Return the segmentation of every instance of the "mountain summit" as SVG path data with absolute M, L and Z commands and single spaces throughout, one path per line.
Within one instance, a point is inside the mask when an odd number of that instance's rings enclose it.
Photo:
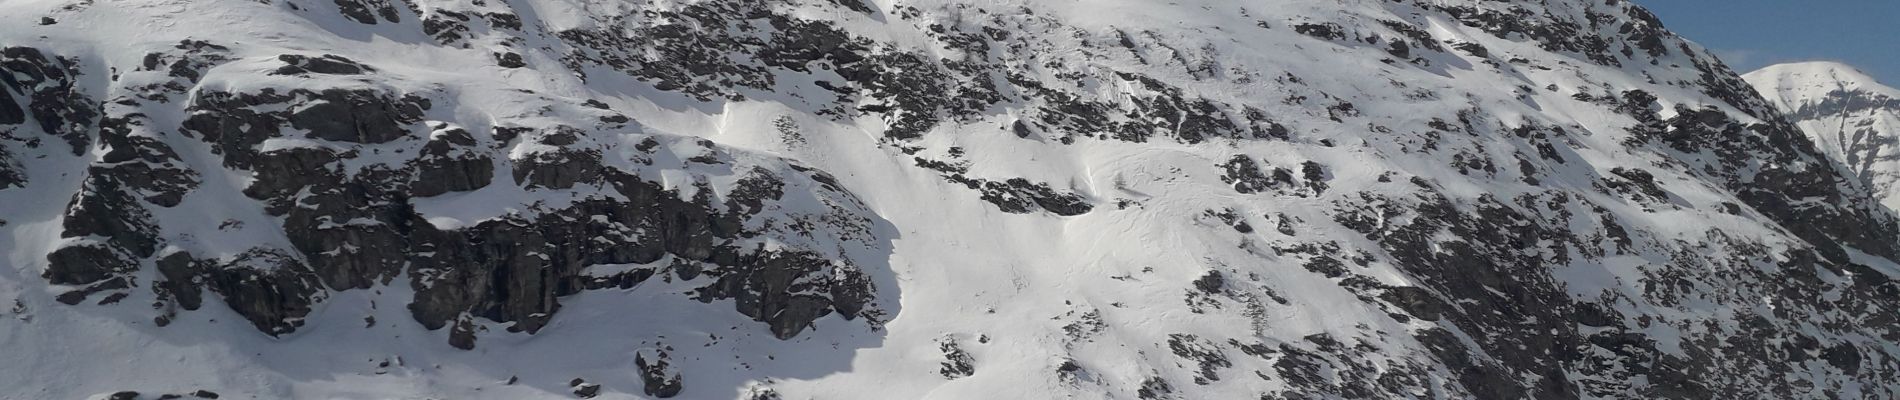
M 1848 65 L 1832 62 L 1805 62 L 1774 65 L 1743 75 L 1760 93 L 1788 115 L 1823 151 L 1845 165 L 1855 177 L 1870 185 L 1884 205 L 1900 210 L 1900 90 L 1886 85 Z
M 1900 231 L 1890 210 L 1734 72 L 1627 0 L 1080 1 L 1028 0 L 11 0 L 0 2 L 0 302 L 0 398 L 711 398 L 764 399 L 1885 398 L 1900 396 Z

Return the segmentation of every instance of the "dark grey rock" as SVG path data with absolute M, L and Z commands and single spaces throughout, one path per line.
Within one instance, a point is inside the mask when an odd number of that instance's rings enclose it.
M 468 318 L 459 318 L 451 330 L 449 344 L 453 347 L 464 350 L 472 350 L 475 346 L 476 341 L 475 332 L 476 328 L 473 321 Z
M 526 158 L 515 160 L 513 174 L 515 181 L 528 188 L 569 189 L 578 184 L 600 184 L 603 177 L 601 173 L 604 167 L 601 163 L 601 155 L 599 151 L 590 149 L 582 150 L 565 149 L 560 151 L 533 153 Z
M 322 285 L 309 269 L 294 257 L 279 250 L 257 249 L 242 254 L 206 272 L 204 278 L 205 285 L 224 299 L 225 303 L 262 332 L 274 336 L 290 333 L 303 324 L 303 319 L 319 299 Z
M 0 47 L 0 69 L 12 72 L 11 74 L 0 74 L 0 85 L 24 97 L 17 101 L 10 95 L 3 96 L 7 102 L 24 103 L 27 113 L 36 121 L 43 132 L 66 142 L 74 155 L 82 154 L 90 143 L 90 132 L 98 115 L 99 103 L 87 95 L 81 85 L 77 59 L 45 55 L 39 49 L 28 47 Z M 0 117 L 6 120 L 14 120 L 20 118 Z M 5 104 L 0 104 L 0 109 L 6 109 Z
M 493 55 L 498 65 L 505 68 L 519 68 L 526 67 L 527 65 L 520 54 L 512 52 L 505 53 L 497 53 Z
M 375 69 L 344 57 L 328 54 L 314 57 L 294 54 L 278 55 L 278 59 L 287 64 L 270 73 L 274 75 L 297 75 L 314 74 L 337 75 L 359 75 L 375 71 Z
M 363 90 L 329 89 L 309 94 L 312 100 L 295 109 L 289 116 L 289 121 L 293 127 L 307 130 L 312 138 L 358 143 L 384 143 L 409 135 L 409 125 L 420 121 L 422 111 L 428 108 L 427 102 L 415 97 L 393 99 Z
M 636 355 L 635 363 L 643 383 L 643 393 L 659 398 L 670 398 L 678 395 L 683 389 L 683 383 L 678 372 L 673 371 L 668 361 L 666 353 L 661 352 L 654 360 L 649 361 L 644 353 Z
M 945 178 L 980 191 L 980 199 L 996 205 L 1005 212 L 1022 214 L 1042 210 L 1061 216 L 1073 216 L 1087 213 L 1095 207 L 1079 194 L 1058 192 L 1046 183 L 1034 183 L 1022 178 L 1012 178 L 1002 182 L 967 177 L 957 173 L 952 173 Z
M 961 347 L 954 339 L 946 337 L 938 340 L 940 349 L 943 353 L 945 360 L 941 362 L 940 374 L 947 379 L 956 379 L 970 376 L 975 373 L 975 362 L 972 356 Z
M 1206 293 L 1218 293 L 1225 287 L 1225 280 L 1223 274 L 1218 271 L 1209 271 L 1200 278 L 1193 282 L 1196 289 Z
M 26 115 L 19 101 L 15 100 L 12 93 L 11 85 L 0 86 L 0 125 L 14 125 L 24 123 Z
M 185 310 L 196 310 L 202 305 L 203 277 L 206 271 L 201 261 L 194 259 L 188 252 L 175 252 L 159 259 L 156 263 L 158 271 L 164 279 L 156 284 L 155 289 L 158 290 L 161 298 L 170 298 Z
M 24 166 L 20 165 L 14 158 L 4 147 L 0 147 L 0 190 L 4 190 L 9 188 L 24 187 L 27 185 L 27 176 Z
M 1452 311 L 1449 305 L 1445 304 L 1434 295 L 1425 289 L 1416 287 L 1394 287 L 1388 289 L 1380 298 L 1397 306 L 1413 316 L 1428 321 L 1436 321 L 1442 318 L 1444 313 Z
M 475 148 L 476 142 L 470 133 L 460 128 L 450 128 L 439 132 L 423 149 L 419 157 L 411 163 L 416 175 L 409 185 L 411 194 L 418 197 L 428 197 L 454 192 L 471 191 L 487 186 L 495 175 L 494 161 L 479 149 Z
M 584 399 L 590 399 L 598 396 L 600 392 L 601 387 L 599 384 L 589 383 L 583 383 L 573 386 L 572 392 L 575 396 Z
M 345 17 L 356 22 L 373 25 L 378 23 L 377 16 L 390 23 L 399 23 L 399 16 L 393 5 L 387 0 L 333 0 Z

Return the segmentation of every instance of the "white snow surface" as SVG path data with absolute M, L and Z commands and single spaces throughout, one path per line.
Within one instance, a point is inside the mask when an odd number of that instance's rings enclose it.
M 31 184 L 0 193 L 0 399 L 100 398 L 121 389 L 164 394 L 211 388 L 228 398 L 453 399 L 570 398 L 573 377 L 602 385 L 601 399 L 646 398 L 633 359 L 665 350 L 686 381 L 682 399 L 742 398 L 769 390 L 788 399 L 1136 398 L 1146 379 L 1164 377 L 1181 398 L 1248 398 L 1285 388 L 1286 380 L 1255 377 L 1274 365 L 1230 348 L 1218 381 L 1196 384 L 1197 366 L 1169 350 L 1169 335 L 1188 334 L 1213 342 L 1312 345 L 1300 339 L 1319 334 L 1378 348 L 1365 362 L 1381 364 L 1430 352 L 1408 333 L 1440 325 L 1420 318 L 1403 322 L 1273 247 L 1334 242 L 1341 257 L 1369 256 L 1351 272 L 1394 287 L 1419 285 L 1369 238 L 1335 223 L 1334 206 L 1368 192 L 1410 200 L 1410 177 L 1427 177 L 1450 199 L 1509 198 L 1553 188 L 1568 188 L 1601 211 L 1575 203 L 1559 206 L 1582 215 L 1614 214 L 1640 243 L 1697 243 L 1727 249 L 1712 231 L 1762 244 L 1761 269 L 1806 243 L 1754 211 L 1724 212 L 1724 204 L 1742 202 L 1710 177 L 1670 166 L 1698 162 L 1688 156 L 1625 146 L 1636 121 L 1576 95 L 1604 96 L 1638 88 L 1659 97 L 1665 119 L 1674 105 L 1712 106 L 1747 120 L 1744 111 L 1700 91 L 1692 64 L 1708 56 L 1678 53 L 1608 67 L 1516 37 L 1500 37 L 1397 1 L 875 0 L 868 16 L 812 1 L 785 4 L 803 18 L 831 21 L 855 34 L 954 60 L 923 24 L 898 18 L 900 7 L 913 7 L 935 24 L 982 18 L 1011 22 L 1055 68 L 1019 72 L 1109 102 L 1126 102 L 1146 90 L 1106 71 L 1138 71 L 1209 99 L 1261 108 L 1291 129 L 1291 140 L 1212 139 L 1205 142 L 1022 139 L 1009 128 L 1030 105 L 1004 102 L 970 118 L 942 123 L 914 141 L 893 144 L 879 115 L 822 116 L 823 91 L 809 84 L 831 72 L 780 76 L 781 91 L 704 102 L 595 66 L 584 80 L 550 51 L 523 51 L 528 68 L 498 67 L 493 51 L 553 45 L 555 31 L 601 24 L 604 16 L 678 7 L 673 0 L 413 0 L 423 10 L 515 10 L 529 33 L 476 30 L 465 47 L 440 45 L 417 29 L 415 10 L 395 6 L 406 24 L 365 25 L 345 19 L 329 1 L 179 0 L 0 0 L 0 46 L 29 46 L 79 59 L 93 97 L 107 100 L 134 83 L 96 79 L 131 71 L 144 55 L 192 38 L 228 46 L 235 61 L 214 67 L 194 91 L 363 85 L 432 95 L 431 119 L 460 123 L 486 145 L 497 122 L 529 126 L 597 119 L 580 101 L 598 99 L 634 121 L 586 138 L 611 151 L 656 136 L 681 155 L 698 154 L 694 139 L 708 139 L 754 165 L 800 164 L 829 172 L 889 229 L 878 232 L 889 250 L 838 248 L 843 241 L 820 238 L 785 245 L 818 249 L 872 268 L 890 319 L 879 326 L 829 316 L 795 339 L 781 340 L 722 301 L 702 303 L 682 294 L 696 286 L 661 276 L 628 290 L 593 290 L 568 297 L 550 325 L 532 336 L 489 324 L 474 351 L 457 350 L 412 319 L 407 275 L 372 289 L 330 292 L 297 332 L 277 338 L 260 333 L 208 292 L 205 307 L 155 327 L 149 287 L 114 305 L 62 305 L 40 274 L 60 240 L 61 215 L 99 149 L 75 157 L 54 147 L 11 148 Z M 153 211 L 171 246 L 225 259 L 255 247 L 292 248 L 260 203 L 242 194 L 251 172 L 222 167 L 205 143 L 174 133 L 184 115 L 153 112 L 149 134 L 166 139 L 205 181 L 178 207 Z M 1577 299 L 1634 297 L 1617 309 L 1671 321 L 1713 321 L 1710 326 L 1658 323 L 1643 329 L 1668 353 L 1682 337 L 1735 324 L 1730 316 L 1767 311 L 1779 300 L 1695 298 L 1667 306 L 1642 301 L 1648 267 L 1669 262 L 1667 249 L 1640 245 L 1632 252 L 1574 259 L 1551 273 Z M 484 189 L 411 200 L 437 228 L 452 229 L 606 192 L 596 187 L 530 192 L 508 178 L 505 158 L 494 183 Z M 914 156 L 962 162 L 969 176 L 999 181 L 1019 177 L 1083 196 L 1095 209 L 1079 216 L 1004 212 L 936 171 L 915 167 Z M 1380 20 L 1414 21 L 1440 43 L 1478 43 L 1489 55 L 1414 50 L 1426 63 L 1391 60 L 1384 45 L 1318 39 L 1294 32 L 1295 23 L 1329 23 L 1392 37 Z M 1295 170 L 1306 160 L 1324 165 L 1328 190 L 1310 197 L 1235 192 L 1218 166 L 1237 154 Z M 1759 71 L 1754 82 L 1780 104 L 1802 104 L 1831 89 L 1817 77 L 1856 83 L 1860 77 L 1826 65 L 1797 65 Z M 379 69 L 362 77 L 268 76 L 276 55 L 337 54 Z M 1665 204 L 1641 204 L 1591 188 L 1617 167 L 1648 168 L 1670 195 Z M 679 160 L 655 160 L 644 176 L 690 196 L 695 179 L 736 180 L 737 172 L 697 169 Z M 1182 299 L 1208 271 L 1221 271 L 1236 292 L 1277 294 L 1287 305 L 1259 298 L 1219 298 L 1204 312 Z M 1557 151 L 1566 162 L 1545 161 L 1507 126 L 1561 127 Z M 1442 151 L 1420 150 L 1434 120 L 1453 121 L 1472 108 L 1484 113 L 1472 134 L 1445 133 Z M 366 145 L 287 137 L 264 146 L 332 146 L 414 152 L 423 139 Z M 975 360 L 975 374 L 951 380 L 941 374 L 944 342 L 955 342 Z M 1578 16 L 1603 1 L 1552 1 L 1539 12 Z M 1497 171 L 1465 173 L 1448 161 L 1455 156 L 1497 159 Z M 1416 397 L 1458 397 L 1455 381 L 1422 382 Z M 1069 359 L 1088 371 L 1081 382 L 1060 381 L 1051 371 Z M 1241 234 L 1207 212 L 1232 209 L 1253 230 Z M 1845 397 L 1880 397 L 1897 389 L 1851 386 Z M 1523 184 L 1519 161 L 1541 168 L 1540 185 Z M 1572 222 L 1583 235 L 1603 229 L 1592 215 Z M 1094 319 L 1101 329 L 1077 337 L 1064 329 Z M 1357 112 L 1334 120 L 1326 106 L 1353 103 Z M 515 159 L 545 150 L 521 143 L 506 150 Z M 1889 260 L 1860 254 L 1858 261 L 1894 272 Z M 610 274 L 643 266 L 598 265 L 589 273 Z M 1113 44 L 1122 33 L 1142 47 L 1131 52 Z M 781 122 L 794 124 L 803 140 L 786 141 Z M 1839 136 L 1815 135 L 1821 146 L 1846 146 Z M 1403 226 L 1416 215 L 1402 214 L 1378 223 Z M 1894 113 L 1864 118 L 1897 127 Z M 1816 365 L 1815 381 L 1839 382 Z M 1829 121 L 1801 121 L 1811 134 Z
M 1890 208 L 1900 209 L 1900 90 L 1883 83 L 1852 66 L 1829 60 L 1771 65 L 1744 75 L 1745 79 L 1778 108 L 1791 115 L 1796 123 L 1823 152 L 1834 158 L 1874 189 L 1883 204 Z

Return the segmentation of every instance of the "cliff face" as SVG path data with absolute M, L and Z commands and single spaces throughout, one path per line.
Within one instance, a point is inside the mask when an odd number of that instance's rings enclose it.
M 1764 93 L 1627 1 L 1368 1 L 1238 4 L 1218 1 L 1156 2 L 375 0 L 78 2 L 21 0 L 0 9 L 0 205 L 0 301 L 10 300 L 0 342 L 22 352 L 0 381 L 25 397 L 78 397 L 132 390 L 148 396 L 204 390 L 265 397 L 1042 398 L 1535 398 L 1884 397 L 1900 395 L 1892 344 L 1900 339 L 1896 222 L 1872 193 L 1887 191 L 1882 132 L 1810 139 L 1815 120 L 1863 109 L 1840 98 Z

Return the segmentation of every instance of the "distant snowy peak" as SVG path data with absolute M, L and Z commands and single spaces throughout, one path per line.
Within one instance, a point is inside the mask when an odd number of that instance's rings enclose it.
M 1773 65 L 1745 75 L 1745 79 L 1764 97 L 1781 109 L 1826 153 L 1848 167 L 1854 174 L 1873 187 L 1883 203 L 1892 208 L 1900 208 L 1900 139 L 1894 135 L 1900 134 L 1900 90 L 1889 86 L 1849 65 L 1835 62 L 1802 62 Z
M 1852 66 L 1836 62 L 1816 61 L 1772 65 L 1747 74 L 1743 77 L 1766 98 L 1799 119 L 1837 115 L 1841 111 L 1863 111 L 1875 108 L 1900 108 L 1900 102 L 1895 102 L 1894 98 L 1900 98 L 1900 90 L 1886 85 Z M 1828 100 L 1843 100 L 1842 102 L 1829 104 Z M 1835 105 L 1838 107 L 1818 107 L 1824 105 Z

